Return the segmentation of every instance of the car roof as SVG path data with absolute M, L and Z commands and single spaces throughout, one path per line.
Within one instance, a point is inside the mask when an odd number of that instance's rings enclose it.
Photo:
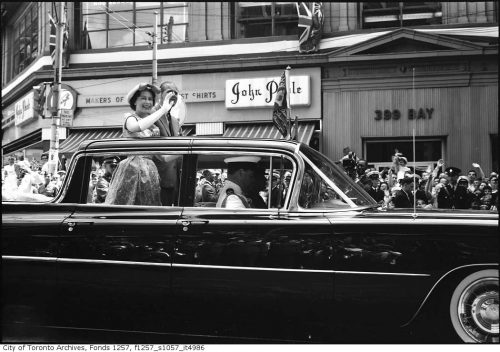
M 181 148 L 185 150 L 191 148 L 197 149 L 200 148 L 242 148 L 271 150 L 276 149 L 294 152 L 301 143 L 296 141 L 281 139 L 283 140 L 271 139 L 255 139 L 231 137 L 211 136 L 180 136 L 178 137 L 159 137 L 137 138 L 122 138 L 95 140 L 88 140 L 81 143 L 77 151 L 115 149 L 113 148 L 123 149 L 138 148 L 143 149 L 165 147 Z

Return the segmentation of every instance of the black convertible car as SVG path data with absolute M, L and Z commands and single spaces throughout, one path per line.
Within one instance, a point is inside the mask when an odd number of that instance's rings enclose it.
M 342 341 L 342 336 L 361 336 L 372 328 L 387 333 L 386 343 L 401 329 L 410 329 L 424 339 L 432 336 L 443 342 L 499 342 L 498 286 L 499 262 L 498 212 L 485 211 L 419 210 L 408 209 L 382 210 L 366 192 L 325 156 L 303 144 L 290 141 L 233 139 L 229 138 L 176 137 L 90 141 L 83 143 L 73 157 L 64 184 L 56 197 L 48 202 L 22 201 L 2 201 L 2 288 L 3 326 L 18 323 L 66 329 L 164 334 L 181 334 L 189 342 L 192 336 L 257 338 L 261 341 L 360 342 L 355 338 Z M 289 185 L 283 183 L 277 203 L 272 192 L 263 193 L 267 208 L 226 209 L 217 207 L 215 202 L 199 201 L 196 196 L 197 177 L 204 169 L 226 171 L 224 159 L 237 156 L 256 156 L 268 175 L 277 175 L 283 182 L 285 173 L 292 173 Z M 162 197 L 162 205 L 117 205 L 96 202 L 91 176 L 102 162 L 111 157 L 123 161 L 136 155 L 157 162 L 162 187 L 169 188 L 169 198 Z M 20 318 L 16 311 L 21 306 L 30 318 Z M 166 175 L 176 171 L 169 184 Z

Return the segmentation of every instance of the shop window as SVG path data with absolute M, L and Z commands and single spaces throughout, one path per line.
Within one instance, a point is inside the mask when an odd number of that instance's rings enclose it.
M 413 168 L 414 164 L 413 153 L 413 141 L 410 139 L 383 139 L 379 140 L 364 140 L 364 154 L 368 163 L 380 171 L 392 165 L 392 157 L 397 151 L 407 158 L 409 167 Z M 418 172 L 424 171 L 430 166 L 434 165 L 439 159 L 443 158 L 443 143 L 442 139 L 426 139 L 418 138 L 415 142 L 415 166 Z
M 237 2 L 237 21 L 240 29 L 239 38 L 246 38 L 271 36 L 294 35 L 298 35 L 298 17 L 295 3 L 291 2 Z
M 147 32 L 152 32 L 155 21 L 155 11 L 159 13 L 158 38 L 158 43 L 184 42 L 186 38 L 186 31 L 188 23 L 188 3 L 184 2 L 85 2 L 79 3 L 81 15 L 81 48 L 86 49 L 113 48 L 150 45 L 152 38 Z
M 17 74 L 24 70 L 38 55 L 38 3 L 32 3 L 21 15 L 14 25 L 14 37 L 12 54 L 13 52 L 14 74 Z
M 362 2 L 362 14 L 363 28 L 377 28 L 400 27 L 406 27 L 423 25 L 442 24 L 441 2 Z

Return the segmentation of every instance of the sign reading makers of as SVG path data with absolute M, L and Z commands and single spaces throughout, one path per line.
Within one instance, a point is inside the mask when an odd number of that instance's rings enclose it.
M 237 109 L 263 107 L 272 107 L 277 93 L 280 76 L 275 77 L 246 79 L 226 80 L 226 85 L 225 106 L 229 109 Z M 291 106 L 310 106 L 311 102 L 310 81 L 310 76 L 290 76 L 289 93 Z
M 77 101 L 77 107 L 93 107 L 116 106 L 128 106 L 126 99 L 126 94 L 104 94 L 100 95 L 95 95 L 91 96 L 79 95 Z M 195 90 L 181 91 L 180 95 L 181 95 L 185 103 L 198 103 L 203 102 L 224 101 L 224 90 L 205 89 L 203 90 Z

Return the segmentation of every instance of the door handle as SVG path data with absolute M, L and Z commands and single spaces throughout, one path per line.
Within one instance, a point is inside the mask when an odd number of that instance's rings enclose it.
M 73 231 L 75 226 L 90 226 L 94 224 L 94 222 L 82 221 L 68 221 L 67 223 L 68 227 L 68 231 L 71 232 Z
M 181 223 L 183 227 L 183 231 L 187 231 L 189 225 L 205 225 L 209 223 L 209 220 L 182 220 Z

